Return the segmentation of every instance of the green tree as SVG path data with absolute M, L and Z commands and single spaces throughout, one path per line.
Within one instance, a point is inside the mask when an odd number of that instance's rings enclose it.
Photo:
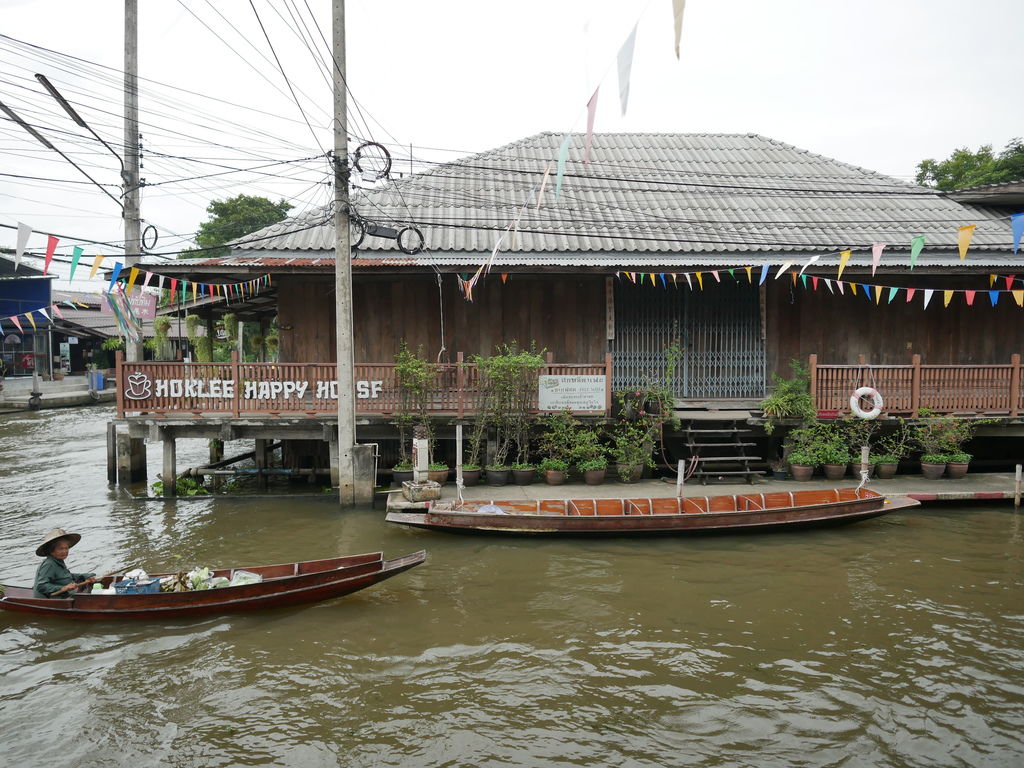
M 196 239 L 199 249 L 187 249 L 180 254 L 180 258 L 189 258 L 194 255 L 212 258 L 227 255 L 228 249 L 218 247 L 230 241 L 252 233 L 284 219 L 293 206 L 283 199 L 276 203 L 264 197 L 252 196 L 242 194 L 223 201 L 211 201 L 207 208 L 209 219 L 200 224 Z
M 935 187 L 941 190 L 949 190 L 982 185 L 1024 180 L 1024 141 L 1018 137 L 1010 140 L 1002 152 L 996 155 L 991 145 L 982 145 L 976 153 L 965 147 L 957 148 L 946 160 L 925 159 L 918 164 L 916 180 L 918 184 Z

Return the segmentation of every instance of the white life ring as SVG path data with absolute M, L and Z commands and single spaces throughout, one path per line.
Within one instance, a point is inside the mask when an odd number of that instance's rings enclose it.
M 883 401 L 882 397 L 878 391 L 870 387 L 865 386 L 857 389 L 850 398 L 850 407 L 852 412 L 860 418 L 870 420 L 879 416 L 883 406 Z M 860 407 L 860 401 L 862 397 L 871 397 L 873 408 L 867 412 Z

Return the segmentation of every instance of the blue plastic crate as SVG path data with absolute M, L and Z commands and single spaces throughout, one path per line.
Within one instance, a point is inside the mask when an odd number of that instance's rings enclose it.
M 121 595 L 126 594 L 139 594 L 160 593 L 160 579 L 153 578 L 147 583 L 139 583 L 135 580 L 131 579 L 115 582 L 113 585 L 117 594 Z

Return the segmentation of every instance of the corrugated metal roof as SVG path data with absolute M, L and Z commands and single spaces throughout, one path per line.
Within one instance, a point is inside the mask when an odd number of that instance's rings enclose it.
M 962 205 L 931 190 L 824 157 L 760 135 L 712 134 L 594 134 L 591 164 L 582 163 L 583 135 L 574 134 L 559 198 L 555 198 L 555 163 L 563 134 L 542 133 L 499 148 L 458 160 L 353 196 L 353 209 L 369 221 L 392 227 L 415 225 L 425 237 L 425 251 L 413 257 L 399 251 L 394 240 L 367 236 L 356 252 L 354 264 L 400 266 L 478 263 L 492 252 L 500 235 L 518 219 L 516 231 L 505 234 L 495 264 L 619 266 L 623 265 L 682 266 L 707 263 L 715 255 L 733 265 L 816 252 L 824 255 L 844 249 L 869 249 L 873 243 L 888 242 L 888 253 L 908 250 L 912 236 L 925 235 L 927 247 L 918 264 L 943 264 L 956 250 L 957 226 L 977 223 L 971 251 L 975 258 L 986 252 L 1010 254 L 1010 225 L 1002 212 Z M 330 262 L 309 261 L 313 251 L 332 261 L 334 245 L 332 213 L 325 207 L 272 226 L 236 242 L 236 252 L 220 264 L 327 267 Z

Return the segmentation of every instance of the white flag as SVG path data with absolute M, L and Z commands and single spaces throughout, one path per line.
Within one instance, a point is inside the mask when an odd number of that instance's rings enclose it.
M 635 24 L 633 29 L 618 53 L 618 76 L 621 110 L 621 114 L 624 116 L 626 112 L 629 94 L 631 68 L 635 45 L 637 27 Z
M 20 262 L 26 248 L 28 239 L 33 230 L 30 227 L 19 222 L 17 226 L 18 228 L 15 258 L 15 270 L 20 266 Z

